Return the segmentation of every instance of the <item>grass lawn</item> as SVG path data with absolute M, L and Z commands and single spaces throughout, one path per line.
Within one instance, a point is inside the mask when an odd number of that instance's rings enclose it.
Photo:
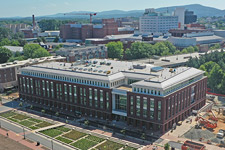
M 78 148 L 82 150 L 87 150 L 97 144 L 99 143 L 92 141 L 86 139 L 82 139 L 72 144 L 71 145 Z
M 18 124 L 19 121 L 15 119 L 11 118 L 6 118 L 14 122 L 17 122 Z
M 17 115 L 12 117 L 13 118 L 19 120 L 24 120 L 30 117 L 24 115 L 18 114 Z
M 17 122 L 20 124 L 24 126 L 29 127 L 35 124 L 35 123 L 30 121 L 24 120 L 25 121 Z
M 96 147 L 97 150 L 117 150 L 123 147 L 125 145 L 119 144 L 111 141 L 107 141 L 102 144 Z
M 28 127 L 33 130 L 39 129 L 39 128 L 35 126 L 30 126 L 32 127 Z
M 77 132 L 79 131 L 72 130 L 72 131 L 64 135 L 63 136 L 73 140 L 76 140 L 86 135 L 85 133 Z
M 40 123 L 35 125 L 36 126 L 40 128 L 41 128 L 53 125 L 54 124 L 52 124 L 44 121 Z
M 71 129 L 61 126 L 61 127 L 54 128 L 56 129 L 63 132 L 67 132 L 71 130 Z
M 55 129 L 48 129 L 50 130 L 39 131 L 42 133 L 51 137 L 55 137 L 63 133 L 63 132 L 60 131 Z
M 27 120 L 37 123 L 39 123 L 43 121 L 33 118 L 30 118 Z
M 2 113 L 0 115 L 1 116 L 5 118 L 7 118 L 15 115 L 17 114 L 11 111 L 8 112 Z
M 86 139 L 87 139 L 91 141 L 93 141 L 99 143 L 105 140 L 103 139 L 95 136 L 91 136 L 91 135 L 85 138 Z
M 61 136 L 57 137 L 56 139 L 60 141 L 68 144 L 73 142 L 73 141 L 65 138 Z
M 138 150 L 136 148 L 130 147 L 128 146 L 123 149 L 124 150 Z

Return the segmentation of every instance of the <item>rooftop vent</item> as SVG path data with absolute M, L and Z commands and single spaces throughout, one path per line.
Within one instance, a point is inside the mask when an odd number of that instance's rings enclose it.
M 151 68 L 151 71 L 154 72 L 158 72 L 164 69 L 162 68 L 164 67 L 155 67 Z

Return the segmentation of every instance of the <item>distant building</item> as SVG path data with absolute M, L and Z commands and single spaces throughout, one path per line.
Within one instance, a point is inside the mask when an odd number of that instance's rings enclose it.
M 20 52 L 18 53 L 23 53 L 23 47 L 15 46 L 2 46 L 8 49 L 13 53 Z
M 173 16 L 169 14 L 156 12 L 155 11 L 154 9 L 146 9 L 145 12 L 141 18 L 140 16 L 140 32 L 143 34 L 152 34 L 159 33 L 163 34 L 168 33 L 168 32 L 170 29 L 174 29 L 178 28 L 178 16 Z
M 99 45 L 97 46 L 82 46 L 74 48 L 61 48 L 60 50 L 56 51 L 56 55 L 58 55 L 66 57 L 67 62 L 73 62 L 81 60 L 85 60 L 95 58 L 108 58 L 107 47 L 103 45 Z
M 61 26 L 60 29 L 60 37 L 65 40 L 71 39 L 75 41 L 76 42 L 81 42 L 88 38 L 102 38 L 106 36 L 107 35 L 115 35 L 119 34 L 118 32 L 118 28 L 117 24 L 114 19 L 102 19 L 102 24 L 92 25 L 94 24 L 66 24 Z
M 183 7 L 177 7 L 174 12 L 174 16 L 178 16 L 178 20 L 179 28 L 183 28 L 185 23 L 185 8 Z
M 197 16 L 196 14 L 195 16 L 193 11 L 189 11 L 187 10 L 186 9 L 185 14 L 184 24 L 188 24 L 195 23 L 197 20 Z
M 47 31 L 39 33 L 38 32 L 38 37 L 55 37 L 60 35 L 60 31 Z
M 21 32 L 21 29 L 24 29 L 28 27 L 28 25 L 26 24 L 8 24 L 4 26 L 9 29 L 14 33 Z

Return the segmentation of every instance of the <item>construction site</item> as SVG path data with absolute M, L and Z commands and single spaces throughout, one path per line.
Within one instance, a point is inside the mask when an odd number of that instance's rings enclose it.
M 189 130 L 182 135 L 183 138 L 185 138 L 197 141 L 204 143 L 211 144 L 221 147 L 225 147 L 225 141 L 224 137 L 225 133 L 225 97 L 211 96 L 207 96 L 207 105 L 198 111 L 191 121 L 190 124 L 192 124 L 192 126 L 190 126 L 190 130 Z

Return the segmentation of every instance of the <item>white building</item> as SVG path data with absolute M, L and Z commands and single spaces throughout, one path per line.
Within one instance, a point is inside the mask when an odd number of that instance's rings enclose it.
M 141 18 L 140 16 L 140 32 L 143 34 L 159 34 L 169 33 L 167 32 L 171 29 L 175 29 L 178 28 L 178 16 L 171 16 L 170 14 L 164 13 L 159 13 L 154 11 L 156 10 L 152 9 L 146 9 L 145 12 Z
M 180 24 L 180 27 L 178 28 L 183 28 L 185 23 L 185 8 L 183 7 L 177 7 L 174 12 L 174 16 L 178 16 L 178 24 Z

